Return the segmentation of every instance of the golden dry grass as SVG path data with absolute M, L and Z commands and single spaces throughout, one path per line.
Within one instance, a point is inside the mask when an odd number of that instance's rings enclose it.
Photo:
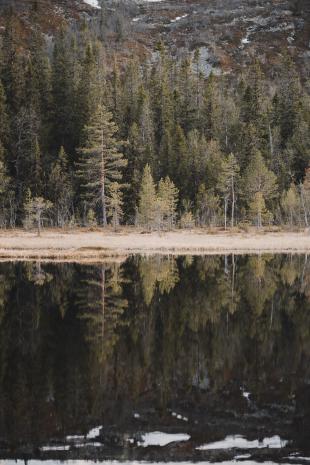
M 34 260 L 96 262 L 107 260 L 123 259 L 130 254 L 136 253 L 145 254 L 176 254 L 180 255 L 191 254 L 225 254 L 234 253 L 238 254 L 253 253 L 310 253 L 310 235 L 308 231 L 292 232 L 257 231 L 253 229 L 248 232 L 232 231 L 194 229 L 189 231 L 155 232 L 150 233 L 132 228 L 126 227 L 115 233 L 110 229 L 101 230 L 99 227 L 94 230 L 86 229 L 62 230 L 43 230 L 41 237 L 37 237 L 35 232 L 28 232 L 21 230 L 6 230 L 0 232 L 0 259 Z

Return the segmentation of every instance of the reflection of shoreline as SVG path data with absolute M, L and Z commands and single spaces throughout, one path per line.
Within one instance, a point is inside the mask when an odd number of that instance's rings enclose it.
M 121 233 L 115 234 L 111 230 L 101 231 L 76 231 L 67 233 L 55 231 L 45 231 L 40 238 L 30 232 L 17 231 L 0 233 L 0 260 L 36 260 L 62 262 L 78 262 L 99 263 L 107 261 L 124 261 L 129 254 L 139 254 L 152 255 L 156 254 L 193 255 L 235 254 L 266 253 L 310 253 L 310 235 L 306 232 L 295 233 L 291 232 L 266 233 L 262 232 L 238 233 L 224 232 L 208 233 L 202 230 L 184 231 L 176 231 L 164 233 L 155 232 L 147 234 L 129 229 L 124 229 Z

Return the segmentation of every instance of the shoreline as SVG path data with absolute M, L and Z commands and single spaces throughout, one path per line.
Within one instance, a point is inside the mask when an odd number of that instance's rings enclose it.
M 110 230 L 95 231 L 83 230 L 62 231 L 58 230 L 44 230 L 39 238 L 35 232 L 28 232 L 21 230 L 6 230 L 0 232 L 0 261 L 35 260 L 47 261 L 92 263 L 117 260 L 125 260 L 127 256 L 134 254 L 151 255 L 159 254 L 164 255 L 204 255 L 227 254 L 296 253 L 303 254 L 310 253 L 310 235 L 307 231 L 295 232 L 226 232 L 222 231 L 210 232 L 200 229 L 188 231 L 157 232 L 147 233 L 131 229 L 125 229 L 115 233 Z

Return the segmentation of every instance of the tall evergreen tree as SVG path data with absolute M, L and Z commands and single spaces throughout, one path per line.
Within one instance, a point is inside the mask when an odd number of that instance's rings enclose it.
M 61 147 L 57 158 L 51 168 L 48 183 L 49 198 L 50 198 L 53 204 L 53 209 L 55 213 L 55 221 L 56 225 L 62 227 L 69 222 L 72 214 L 73 194 L 72 177 L 69 170 L 68 159 L 67 155 L 63 147 Z
M 162 218 L 163 225 L 169 229 L 171 229 L 175 225 L 176 217 L 176 213 L 178 201 L 178 190 L 168 176 L 164 179 L 161 179 L 158 186 L 158 193 L 157 200 L 159 203 L 159 207 Z
M 156 187 L 152 175 L 151 170 L 149 165 L 146 165 L 144 169 L 142 178 L 140 191 L 139 195 L 138 216 L 138 223 L 150 229 L 154 226 L 156 215 L 157 208 L 156 201 Z
M 239 173 L 240 169 L 237 161 L 233 154 L 230 154 L 226 159 L 222 161 L 221 170 L 218 183 L 218 188 L 223 196 L 224 202 L 224 224 L 226 230 L 227 222 L 227 214 L 228 202 L 232 203 L 231 204 L 231 227 L 233 227 L 235 219 L 236 195 L 236 187 Z
M 78 175 L 81 179 L 81 182 L 84 189 L 84 196 L 94 205 L 100 205 L 101 221 L 103 226 L 107 226 L 107 190 L 111 182 L 116 181 L 121 181 L 122 177 L 122 169 L 128 164 L 119 150 L 122 144 L 116 137 L 118 128 L 112 119 L 112 114 L 106 110 L 104 106 L 100 104 L 93 115 L 91 115 L 89 123 L 85 126 L 84 131 L 85 144 L 80 150 L 80 160 L 78 164 Z
M 276 175 L 268 169 L 260 152 L 257 152 L 255 156 L 249 165 L 244 175 L 244 193 L 247 197 L 247 202 L 250 206 L 250 210 L 255 210 L 257 214 L 257 224 L 260 228 L 262 225 L 262 221 L 263 213 L 265 213 L 265 202 L 274 198 L 277 194 L 277 190 Z

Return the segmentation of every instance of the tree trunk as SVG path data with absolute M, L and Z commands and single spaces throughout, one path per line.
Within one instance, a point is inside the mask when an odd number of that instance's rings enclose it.
M 107 225 L 107 218 L 106 207 L 105 190 L 105 186 L 103 181 L 101 192 L 102 211 L 102 222 L 104 227 L 108 226 Z
M 262 216 L 261 211 L 258 211 L 258 227 L 261 228 L 262 226 Z
M 104 143 L 104 139 L 103 130 L 101 133 L 101 142 L 102 146 L 101 155 L 101 193 L 102 213 L 102 222 L 104 227 L 108 226 L 107 225 L 107 216 L 106 207 L 105 186 L 105 170 L 104 155 L 103 151 Z
M 273 158 L 274 150 L 273 143 L 273 139 L 271 127 L 270 123 L 268 127 L 269 131 L 269 136 L 270 150 L 271 158 Z
M 308 227 L 308 222 L 307 213 L 306 209 L 304 196 L 303 191 L 303 187 L 304 186 L 300 185 L 300 192 L 302 204 L 303 209 L 304 213 L 305 223 L 306 227 Z
M 226 231 L 227 227 L 227 199 L 225 196 L 224 201 L 224 228 Z
M 37 234 L 39 238 L 41 234 L 41 213 L 39 210 L 37 213 Z
M 235 194 L 234 181 L 232 177 L 232 199 L 231 216 L 231 226 L 233 229 L 234 225 L 234 219 L 235 203 Z

